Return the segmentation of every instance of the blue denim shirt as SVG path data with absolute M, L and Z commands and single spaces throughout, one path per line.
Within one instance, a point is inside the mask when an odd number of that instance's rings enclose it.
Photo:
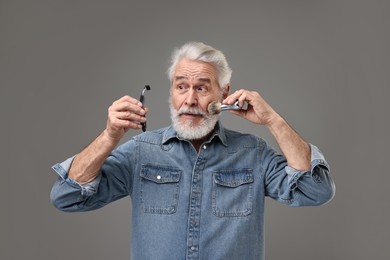
M 86 211 L 96 209 L 118 199 L 128 196 L 132 197 L 132 242 L 131 251 L 132 259 L 140 260 L 161 259 L 165 260 L 200 259 L 222 260 L 231 259 L 264 259 L 264 213 L 265 197 L 268 196 L 282 203 L 292 206 L 312 206 L 326 203 L 333 197 L 335 188 L 332 180 L 328 174 L 328 165 L 320 151 L 311 144 L 312 167 L 310 172 L 300 172 L 288 166 L 284 157 L 266 144 L 264 140 L 249 134 L 238 133 L 224 128 L 218 122 L 214 136 L 202 145 L 200 151 L 196 151 L 190 142 L 178 138 L 175 131 L 170 127 L 138 135 L 112 152 L 104 164 L 98 177 L 88 185 L 80 185 L 66 176 L 73 157 L 52 167 L 60 175 L 52 189 L 51 200 L 56 207 L 64 211 Z

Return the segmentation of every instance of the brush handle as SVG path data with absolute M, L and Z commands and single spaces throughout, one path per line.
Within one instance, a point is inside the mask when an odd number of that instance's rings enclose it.
M 241 110 L 241 106 L 240 108 L 239 103 L 237 100 L 234 104 L 230 105 L 222 104 L 221 107 L 221 111 L 230 110 Z

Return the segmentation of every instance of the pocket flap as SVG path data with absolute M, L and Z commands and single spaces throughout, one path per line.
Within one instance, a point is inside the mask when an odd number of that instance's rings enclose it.
M 251 169 L 236 169 L 232 170 L 227 170 L 219 171 L 214 173 L 214 179 L 215 183 L 219 185 L 228 187 L 232 187 L 232 188 L 240 186 L 244 184 L 252 183 L 254 180 L 253 174 Z
M 141 174 L 140 174 L 143 178 L 147 179 L 156 183 L 172 183 L 179 182 L 180 178 L 180 170 L 175 168 L 169 167 L 160 166 L 148 165 L 142 165 Z

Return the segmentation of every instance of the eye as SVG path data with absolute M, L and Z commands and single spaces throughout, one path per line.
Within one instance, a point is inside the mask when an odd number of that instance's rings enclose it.
M 207 91 L 207 87 L 206 87 L 202 85 L 203 86 L 199 86 L 195 89 L 199 92 L 206 92 Z
M 181 92 L 185 91 L 187 88 L 184 84 L 179 84 L 178 86 L 177 84 L 177 89 Z

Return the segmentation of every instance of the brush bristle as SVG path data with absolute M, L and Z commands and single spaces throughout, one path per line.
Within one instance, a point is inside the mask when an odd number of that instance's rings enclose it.
M 219 102 L 214 101 L 212 102 L 208 105 L 208 112 L 213 115 L 218 114 L 221 112 L 221 103 Z

